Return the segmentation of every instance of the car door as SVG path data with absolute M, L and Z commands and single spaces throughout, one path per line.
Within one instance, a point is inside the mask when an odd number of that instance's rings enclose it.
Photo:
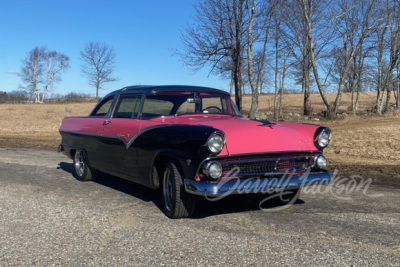
M 86 149 L 90 166 L 95 169 L 103 170 L 103 163 L 106 159 L 102 150 L 102 136 L 104 125 L 111 115 L 113 108 L 115 100 L 115 96 L 110 96 L 100 102 L 88 117 L 82 118 L 83 126 L 80 130 L 88 136 L 84 141 L 83 147 Z
M 140 122 L 137 118 L 142 98 L 141 95 L 131 95 L 122 95 L 120 96 L 113 113 L 112 117 L 107 119 L 104 124 L 102 137 L 103 139 L 103 150 L 107 155 L 107 160 L 104 164 L 105 168 L 117 175 L 129 176 L 128 178 L 135 179 L 132 170 L 136 163 L 136 157 L 137 151 L 133 148 L 127 146 L 128 142 L 140 131 Z

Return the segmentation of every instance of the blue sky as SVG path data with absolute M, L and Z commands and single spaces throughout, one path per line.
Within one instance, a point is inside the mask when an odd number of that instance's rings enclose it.
M 36 46 L 46 45 L 49 49 L 64 53 L 70 57 L 70 67 L 62 76 L 62 81 L 55 86 L 53 93 L 65 94 L 72 91 L 76 92 L 87 93 L 94 95 L 95 89 L 90 86 L 81 72 L 80 50 L 90 41 L 107 43 L 115 48 L 117 55 L 114 75 L 120 80 L 105 85 L 101 95 L 128 85 L 149 84 L 180 84 L 208 86 L 226 90 L 230 89 L 228 81 L 215 76 L 208 76 L 209 69 L 205 69 L 195 73 L 185 67 L 178 57 L 173 55 L 174 49 L 181 49 L 180 32 L 187 23 L 193 23 L 195 14 L 194 7 L 195 0 L 155 0 L 151 1 L 123 0 L 106 1 L 100 0 L 0 0 L 0 91 L 10 91 L 18 89 L 18 85 L 22 83 L 20 78 L 15 73 L 21 70 L 21 60 L 26 57 L 27 53 Z

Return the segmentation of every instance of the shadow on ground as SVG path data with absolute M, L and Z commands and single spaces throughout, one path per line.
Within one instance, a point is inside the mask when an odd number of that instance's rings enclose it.
M 236 213 L 260 210 L 260 203 L 267 197 L 264 195 L 230 195 L 218 201 L 208 200 L 204 197 L 197 197 L 196 207 L 196 211 L 193 217 L 195 219 L 199 219 L 224 214 Z M 126 180 L 100 172 L 97 172 L 93 175 L 97 178 L 93 181 L 99 184 L 139 199 L 146 202 L 153 202 L 162 212 L 163 210 L 162 200 L 160 192 L 135 183 L 130 181 Z M 283 206 L 286 204 L 277 197 L 270 200 L 264 203 L 262 203 L 261 208 L 266 209 L 271 209 Z M 73 163 L 60 162 L 58 168 L 73 175 Z M 292 204 L 299 205 L 306 203 L 302 200 L 298 199 Z

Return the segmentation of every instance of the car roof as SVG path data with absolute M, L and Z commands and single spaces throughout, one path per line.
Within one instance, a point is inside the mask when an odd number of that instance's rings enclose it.
M 137 93 L 152 94 L 156 94 L 164 92 L 198 92 L 215 93 L 220 94 L 229 95 L 229 93 L 225 91 L 213 88 L 207 87 L 196 86 L 178 85 L 141 85 L 137 86 L 128 86 L 110 93 L 105 96 L 106 97 L 123 93 Z

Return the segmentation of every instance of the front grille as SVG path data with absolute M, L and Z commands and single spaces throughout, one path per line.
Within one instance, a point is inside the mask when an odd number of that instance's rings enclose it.
M 308 168 L 313 167 L 314 163 L 314 157 L 309 155 L 305 156 L 283 157 L 263 158 L 265 159 L 256 158 L 258 159 L 243 159 L 220 161 L 223 169 L 223 176 L 227 177 L 228 176 L 270 176 L 288 173 L 292 174 L 295 173 L 301 173 L 305 172 Z

